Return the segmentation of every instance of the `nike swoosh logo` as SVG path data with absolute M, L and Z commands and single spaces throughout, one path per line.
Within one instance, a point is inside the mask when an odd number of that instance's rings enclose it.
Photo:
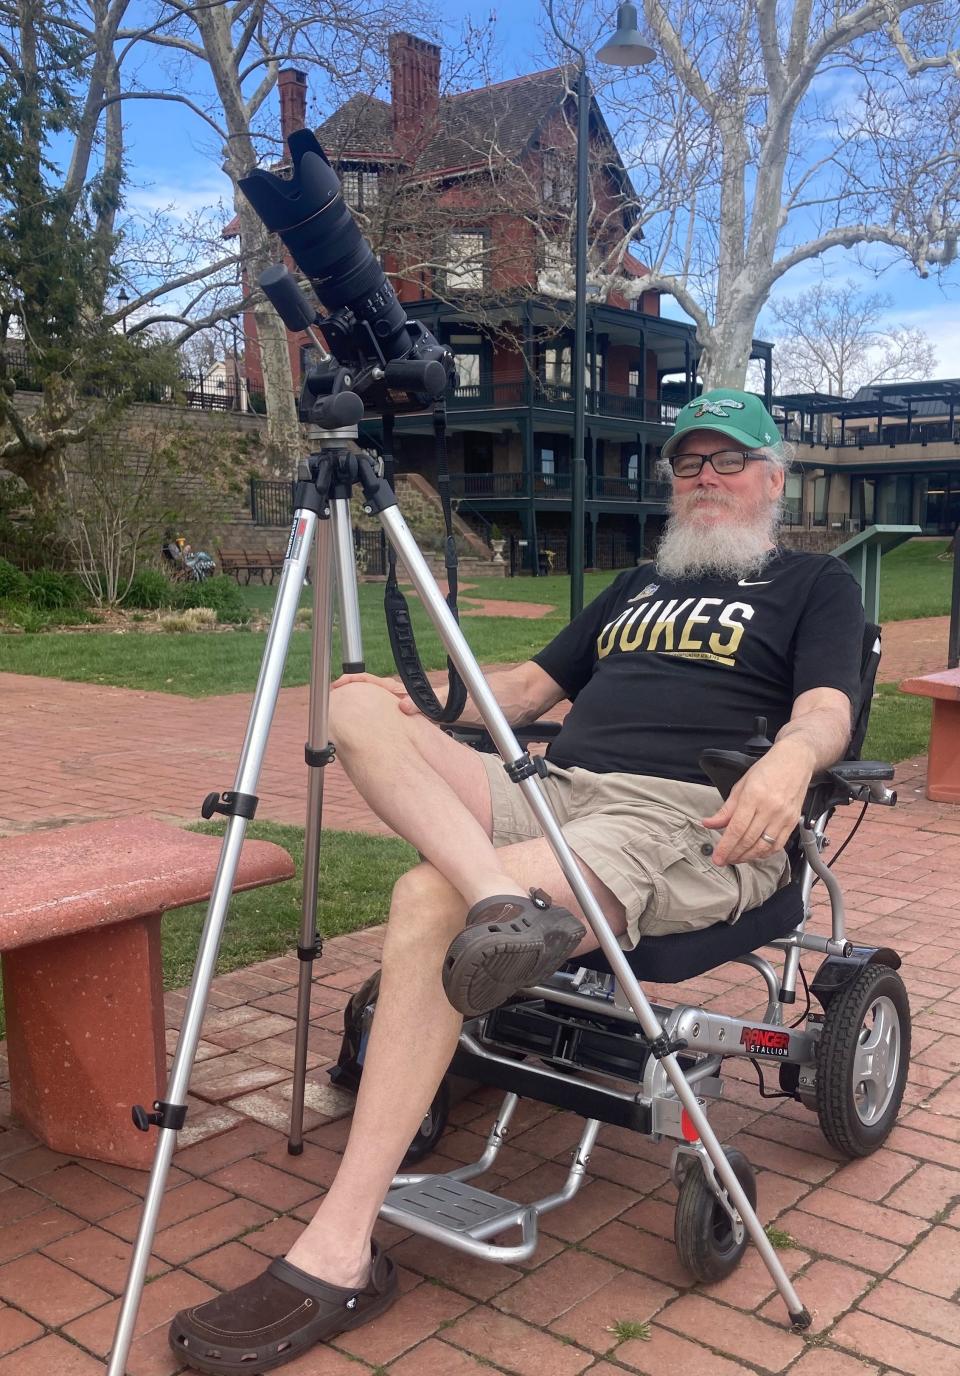
M 743 587 L 760 586 L 769 585 L 773 580 L 748 581 L 742 579 L 739 580 L 737 585 Z

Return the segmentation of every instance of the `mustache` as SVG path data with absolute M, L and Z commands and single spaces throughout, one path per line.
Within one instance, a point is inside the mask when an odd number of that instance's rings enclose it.
M 681 511 L 688 509 L 692 506 L 707 503 L 732 508 L 740 505 L 736 498 L 730 494 L 716 489 L 696 488 L 689 492 L 674 497 L 674 509 Z

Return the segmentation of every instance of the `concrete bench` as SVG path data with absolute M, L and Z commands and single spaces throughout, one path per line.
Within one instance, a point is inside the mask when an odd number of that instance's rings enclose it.
M 905 680 L 900 685 L 901 691 L 934 699 L 929 743 L 926 796 L 933 801 L 960 803 L 960 667 Z
M 53 1150 L 134 1167 L 150 1166 L 157 1135 L 138 1132 L 131 1123 L 131 1107 L 163 1096 L 166 1079 L 160 921 L 164 911 L 205 900 L 210 896 L 221 847 L 219 837 L 194 833 L 148 818 L 105 820 L 0 839 L 0 938 L 13 1114 Z M 290 878 L 295 871 L 291 859 L 278 845 L 248 840 L 242 850 L 236 889 L 248 889 Z

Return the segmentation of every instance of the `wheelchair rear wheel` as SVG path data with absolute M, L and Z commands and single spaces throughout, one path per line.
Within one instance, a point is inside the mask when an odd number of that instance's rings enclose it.
M 910 1012 L 906 990 L 899 974 L 885 966 L 869 965 L 829 1000 L 817 1053 L 816 1105 L 821 1129 L 830 1145 L 849 1157 L 865 1157 L 881 1146 L 894 1126 L 904 1091 L 909 1066 L 911 1035 Z
M 687 1171 L 680 1188 L 675 1217 L 675 1243 L 681 1264 L 701 1283 L 712 1283 L 724 1279 L 737 1267 L 747 1246 L 746 1233 L 739 1243 L 735 1239 L 732 1221 L 708 1183 L 698 1161 Z M 732 1148 L 725 1152 L 732 1168 L 752 1207 L 756 1208 L 757 1196 L 756 1181 L 751 1164 L 742 1152 Z

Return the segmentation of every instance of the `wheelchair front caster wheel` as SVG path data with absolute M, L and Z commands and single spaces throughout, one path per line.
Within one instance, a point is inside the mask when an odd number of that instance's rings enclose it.
M 681 1264 L 701 1283 L 712 1283 L 724 1279 L 737 1267 L 747 1246 L 747 1234 L 738 1243 L 735 1238 L 732 1221 L 707 1181 L 700 1166 L 697 1162 L 687 1171 L 680 1188 L 675 1217 L 675 1243 Z M 755 1176 L 749 1161 L 740 1151 L 730 1148 L 725 1154 L 752 1207 L 756 1207 L 757 1193 Z
M 419 1162 L 431 1152 L 445 1130 L 449 1112 L 449 1087 L 444 1078 L 401 1163 L 405 1166 Z
M 865 1157 L 881 1146 L 894 1126 L 906 1083 L 910 1057 L 911 1023 L 907 992 L 899 975 L 884 965 L 869 965 L 831 998 L 827 1006 L 817 1053 L 816 1105 L 821 1129 L 830 1145 L 847 1157 Z

